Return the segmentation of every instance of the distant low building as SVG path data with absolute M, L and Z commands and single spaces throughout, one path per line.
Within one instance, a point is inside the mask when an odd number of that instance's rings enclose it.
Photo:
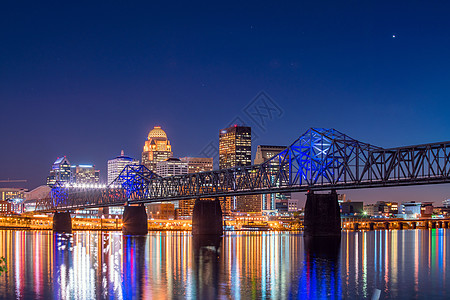
M 419 202 L 411 201 L 409 202 L 404 202 L 401 204 L 398 216 L 401 217 L 408 219 L 419 218 L 421 215 L 421 208 L 422 204 Z
M 341 213 L 345 215 L 362 215 L 364 211 L 363 206 L 363 202 L 358 202 L 346 201 L 348 202 L 343 202 L 341 205 Z
M 374 204 L 367 204 L 369 205 L 364 205 L 363 210 L 364 208 L 364 213 L 368 216 L 375 216 L 373 217 L 379 216 L 379 212 L 378 205 Z
M 370 204 L 364 206 L 364 211 L 367 215 L 372 216 L 386 216 L 384 217 L 392 216 L 398 213 L 398 204 L 399 203 L 395 202 L 378 201 L 374 204 Z
M 9 213 L 15 213 L 20 214 L 24 212 L 24 206 L 25 194 L 28 190 L 21 188 L 0 188 L 0 201 L 4 201 L 5 203 L 3 204 L 6 212 Z M 9 205 L 4 204 L 8 201 Z
M 446 208 L 450 208 L 450 199 L 447 199 L 443 201 L 443 206 Z
M 9 214 L 13 212 L 12 210 L 12 206 L 11 202 L 7 201 L 0 200 L 0 214 Z
M 289 211 L 289 200 L 285 199 L 287 200 L 278 200 L 275 202 L 275 206 L 276 210 L 280 213 L 284 213 Z
M 301 210 L 301 208 L 299 204 L 299 200 L 297 199 L 289 199 L 288 202 L 288 211 L 291 212 L 295 212 Z
M 152 203 L 147 205 L 146 204 L 147 211 L 149 218 L 158 219 L 174 219 L 175 215 L 175 208 L 173 203 Z
M 434 207 L 433 206 L 433 202 L 423 202 L 421 205 L 421 217 L 431 217 L 433 215 L 433 211 Z

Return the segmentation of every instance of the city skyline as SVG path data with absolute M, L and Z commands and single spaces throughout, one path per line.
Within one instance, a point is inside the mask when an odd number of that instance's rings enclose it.
M 168 3 L 155 7 L 148 3 L 126 8 L 129 14 L 123 15 L 124 7 L 118 4 L 78 6 L 62 3 L 49 10 L 36 3 L 7 3 L 0 14 L 4 30 L 0 36 L 3 46 L 0 50 L 0 96 L 2 107 L 0 114 L 1 136 L 5 146 L 0 149 L 1 164 L 0 179 L 26 179 L 32 189 L 48 174 L 48 166 L 63 153 L 75 161 L 94 163 L 105 174 L 107 159 L 114 158 L 121 149 L 133 157 L 139 158 L 144 138 L 152 126 L 160 125 L 168 132 L 173 143 L 175 157 L 198 156 L 212 142 L 218 146 L 217 130 L 239 119 L 254 128 L 253 156 L 257 145 L 287 145 L 311 127 L 335 128 L 358 140 L 385 148 L 450 140 L 448 72 L 450 61 L 447 55 L 450 43 L 444 28 L 450 27 L 449 4 L 401 3 L 297 3 L 287 6 L 265 1 L 254 4 L 211 4 L 204 6 Z M 351 200 L 430 200 L 439 202 L 449 197 L 449 188 L 446 184 L 434 186 L 346 191 Z M 275 113 L 263 122 L 253 114 L 255 101 L 262 90 L 276 106 L 276 111 L 261 110 L 263 114 Z
M 448 198 L 445 193 L 445 192 L 441 194 L 445 196 L 440 200 L 426 198 L 419 196 L 425 194 L 428 187 L 420 186 L 411 186 L 407 187 L 392 187 L 369 189 L 361 189 L 356 191 L 350 190 L 340 190 L 338 194 L 346 194 L 348 201 L 363 201 L 364 203 L 373 204 L 379 201 L 393 201 L 406 202 L 413 201 L 426 202 L 430 201 L 439 206 Z M 302 206 L 306 200 L 306 194 L 301 192 L 297 193 L 292 193 L 293 199 L 300 201 L 300 206 Z M 419 195 L 417 198 L 405 198 L 404 195 L 405 191 L 411 190 L 414 189 Z M 106 165 L 105 170 L 99 172 L 101 174 L 100 181 L 102 182 L 108 179 L 106 178 L 102 178 L 108 175 L 108 169 Z M 264 145 L 256 145 L 259 147 L 254 147 L 252 142 L 252 160 L 254 160 L 256 156 L 256 149 L 260 147 L 269 147 Z M 369 197 L 359 196 L 357 194 L 364 195 L 369 191 L 375 191 L 373 193 L 381 196 Z M 45 184 L 45 181 L 43 184 L 39 184 L 31 187 L 21 184 L 21 188 L 25 187 L 29 190 L 31 190 Z M 155 128 L 166 134 L 161 128 L 160 126 L 154 126 L 154 128 L 149 130 L 151 134 Z M 57 157 L 56 162 L 62 160 L 67 160 L 66 155 L 59 157 Z M 436 185 L 430 185 L 433 187 L 439 186 L 437 187 L 447 186 L 447 184 L 440 184 Z M 231 128 L 238 126 L 235 123 Z M 219 130 L 222 135 L 223 129 Z M 73 168 L 78 165 L 72 165 Z M 219 138 L 217 142 L 219 145 Z M 111 161 L 110 158 L 107 162 Z M 201 158 L 197 156 L 196 158 Z

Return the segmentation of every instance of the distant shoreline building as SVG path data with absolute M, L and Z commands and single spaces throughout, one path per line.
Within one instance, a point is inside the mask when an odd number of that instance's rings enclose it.
M 155 126 L 149 133 L 144 145 L 142 155 L 142 164 L 150 170 L 156 173 L 156 166 L 158 162 L 169 158 L 173 156 L 170 142 L 167 137 L 166 133 L 162 130 L 160 126 Z
M 23 188 L 0 188 L 0 214 L 16 213 L 17 214 L 23 213 L 24 209 L 24 204 L 25 194 L 27 190 Z
M 124 155 L 124 151 L 122 150 L 120 155 L 114 158 L 115 159 L 108 160 L 107 165 L 107 183 L 108 185 L 112 183 L 119 175 L 127 165 L 139 165 L 139 161 L 132 158 Z

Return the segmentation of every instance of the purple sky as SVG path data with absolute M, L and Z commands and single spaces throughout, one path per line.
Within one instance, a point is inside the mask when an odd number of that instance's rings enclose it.
M 58 156 L 66 155 L 73 164 L 94 163 L 105 176 L 107 160 L 119 154 L 121 149 L 139 159 L 148 131 L 156 125 L 161 125 L 171 140 L 175 156 L 197 156 L 210 143 L 218 143 L 218 131 L 234 120 L 250 123 L 258 135 L 253 144 L 254 151 L 258 144 L 289 144 L 310 127 L 334 128 L 356 139 L 383 147 L 391 147 L 450 140 L 450 33 L 450 4 L 443 1 L 430 3 L 419 1 L 373 2 L 361 1 L 299 1 L 281 4 L 275 1 L 206 3 L 186 3 L 145 1 L 122 4 L 82 2 L 56 2 L 44 5 L 35 1 L 2 3 L 0 11 L 0 135 L 0 179 L 15 178 L 28 180 L 27 187 L 32 188 L 44 183 L 52 163 Z M 440 201 L 450 197 L 450 185 L 348 191 L 349 198 L 355 200 L 395 200 Z M 244 111 L 260 91 L 265 91 L 282 111 L 259 128 Z

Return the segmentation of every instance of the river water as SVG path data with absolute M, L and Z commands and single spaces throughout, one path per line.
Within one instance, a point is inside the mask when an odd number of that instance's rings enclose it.
M 301 233 L 281 232 L 228 232 L 219 240 L 207 241 L 194 239 L 189 232 L 152 232 L 144 237 L 123 237 L 120 232 L 75 232 L 71 235 L 54 234 L 49 231 L 22 231 L 0 230 L 0 256 L 6 257 L 7 271 L 0 275 L 0 299 L 223 299 L 369 299 L 379 290 L 381 299 L 450 299 L 450 264 L 447 259 L 450 255 L 450 229 L 432 229 L 427 230 L 404 230 L 345 232 L 337 243 L 313 244 L 305 241 Z

